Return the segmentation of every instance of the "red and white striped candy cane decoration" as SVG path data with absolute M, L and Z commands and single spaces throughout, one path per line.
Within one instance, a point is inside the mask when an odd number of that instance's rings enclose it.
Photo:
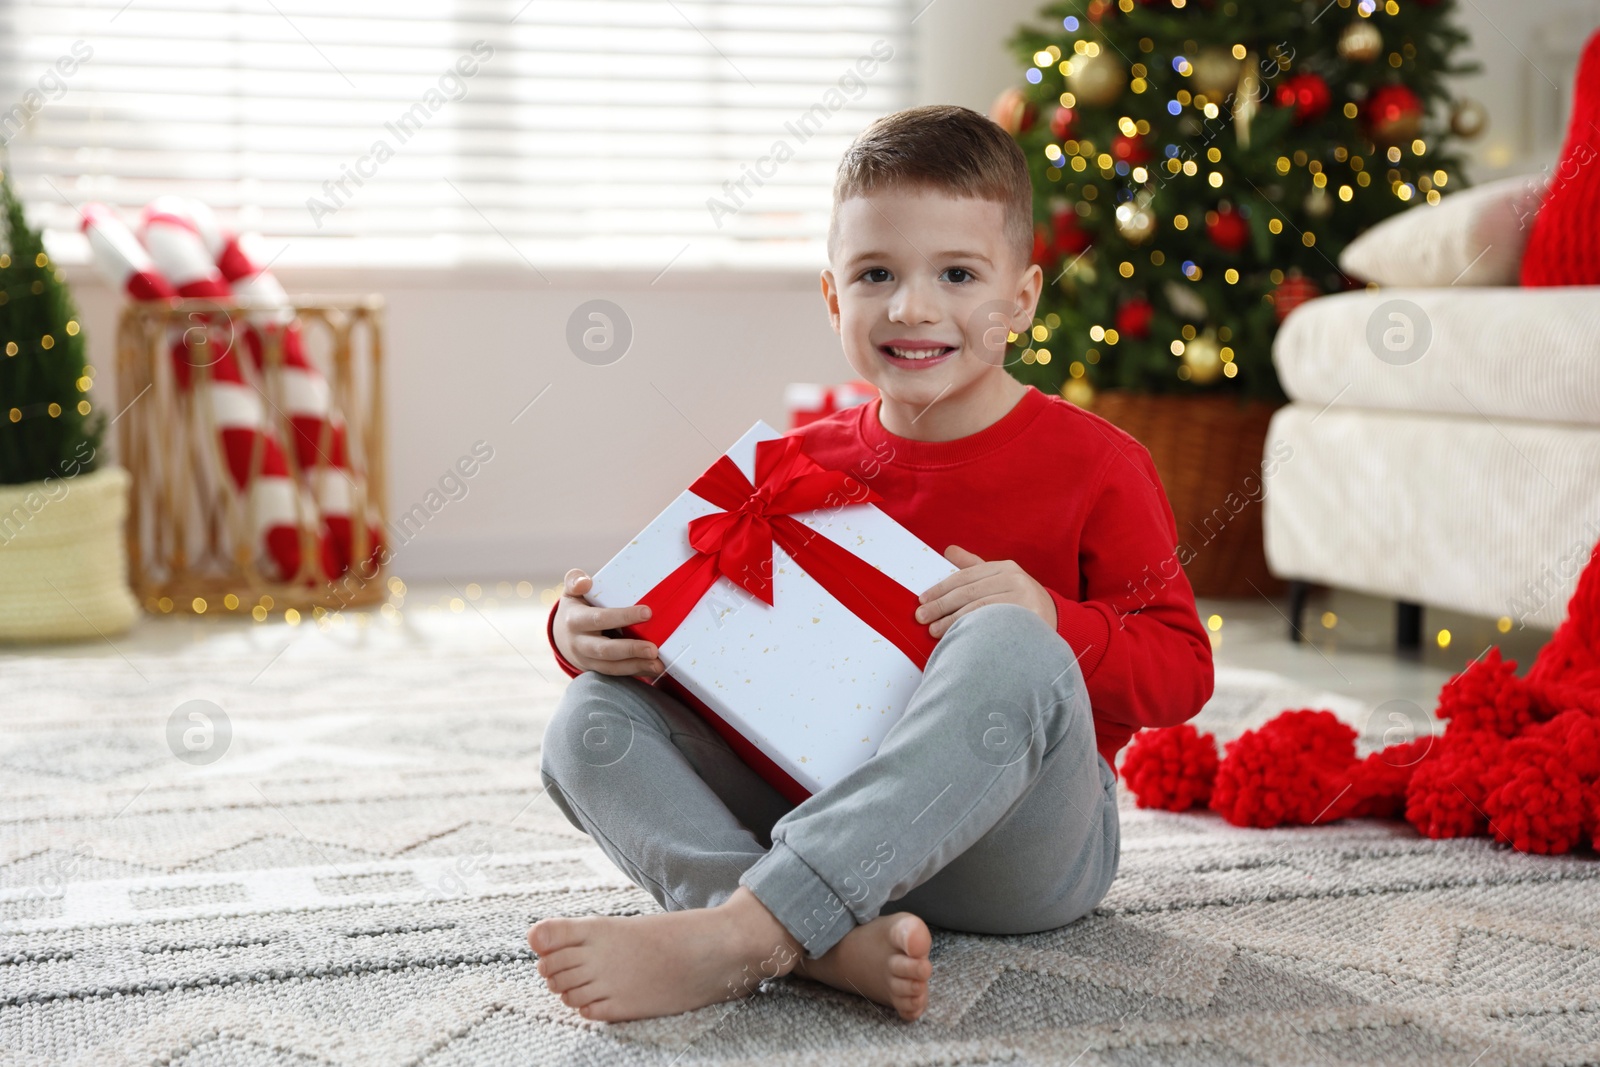
M 150 206 L 189 220 L 218 269 L 235 294 L 276 310 L 252 314 L 244 337 L 257 367 L 266 372 L 268 390 L 289 418 L 297 462 L 311 484 L 326 527 L 335 575 L 345 572 L 352 561 L 355 549 L 351 513 L 352 483 L 346 424 L 341 412 L 332 403 L 328 380 L 309 357 L 287 294 L 276 278 L 244 249 L 236 235 L 220 226 L 206 204 L 182 197 L 162 197 Z M 281 336 L 282 369 L 264 365 L 264 337 L 276 333 Z M 368 522 L 369 560 L 377 557 L 382 545 L 377 524 Z
M 100 203 L 88 203 L 80 211 L 82 229 L 90 244 L 93 257 L 100 271 L 122 292 L 132 300 L 148 301 L 177 297 L 175 290 L 157 268 L 147 251 L 134 234 L 108 206 Z
M 235 488 L 245 497 L 250 527 L 276 579 L 289 580 L 298 573 L 302 560 L 298 517 L 303 509 L 314 515 L 309 501 L 299 499 L 281 446 L 264 411 L 261 394 L 248 382 L 235 350 L 232 322 L 218 322 L 216 316 L 202 315 L 200 328 L 207 331 L 212 364 L 204 387 L 227 471 Z M 147 210 L 142 221 L 142 241 L 160 271 L 169 279 L 180 296 L 226 300 L 232 295 L 193 230 L 174 217 Z M 180 337 L 172 348 L 180 386 L 188 388 L 194 363 L 191 345 Z M 251 472 L 252 458 L 259 447 L 262 462 L 258 472 Z M 323 565 L 327 566 L 325 539 L 318 535 L 323 545 Z

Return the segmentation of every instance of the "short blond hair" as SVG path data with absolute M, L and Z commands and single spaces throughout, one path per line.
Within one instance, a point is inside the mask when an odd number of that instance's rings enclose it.
M 1033 190 L 1024 154 L 1012 136 L 992 120 L 971 109 L 954 105 L 929 105 L 902 110 L 877 119 L 857 137 L 843 155 L 836 174 L 827 240 L 830 261 L 836 256 L 839 235 L 838 208 L 845 200 L 889 189 L 942 192 L 954 197 L 981 199 L 999 203 L 1003 211 L 1005 243 L 1023 268 L 1031 262 L 1033 245 Z

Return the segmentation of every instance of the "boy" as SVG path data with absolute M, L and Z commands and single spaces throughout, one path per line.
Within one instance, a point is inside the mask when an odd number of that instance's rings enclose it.
M 1004 370 L 1005 333 L 1030 330 L 1043 271 L 1032 262 L 1032 191 L 1024 157 L 1011 136 L 968 108 L 934 105 L 902 111 L 874 122 L 847 150 L 836 181 L 822 293 L 851 368 L 878 388 L 881 398 L 794 430 L 820 465 L 853 473 L 885 498 L 878 506 L 961 569 L 921 594 L 917 618 L 938 641 L 909 707 L 863 766 L 795 807 L 751 771 L 695 712 L 646 681 L 664 670 L 655 645 L 606 633 L 647 618 L 648 608 L 587 606 L 588 575 L 570 570 L 548 626 L 552 646 L 572 681 L 545 735 L 540 774 L 555 804 L 667 911 L 660 915 L 542 919 L 527 935 L 549 988 L 588 1019 L 612 1021 L 677 1013 L 748 993 L 764 978 L 794 972 L 890 1006 L 910 1021 L 926 1009 L 932 924 L 975 933 L 1024 933 L 1059 927 L 1091 911 L 1110 886 L 1120 858 L 1113 759 L 1136 729 L 1189 720 L 1212 694 L 1211 648 L 1175 554 L 1176 523 L 1145 448 L 1103 420 L 1018 382 Z

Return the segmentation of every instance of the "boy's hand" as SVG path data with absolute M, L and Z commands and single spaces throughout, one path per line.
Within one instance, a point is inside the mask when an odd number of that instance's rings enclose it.
M 582 670 L 592 670 L 603 674 L 625 676 L 643 675 L 654 677 L 664 672 L 657 647 L 648 641 L 607 636 L 603 631 L 637 623 L 649 618 L 650 609 L 642 604 L 602 609 L 591 605 L 581 598 L 592 586 L 592 579 L 580 569 L 571 569 L 565 576 L 563 594 L 558 603 L 553 628 L 557 648 L 570 663 Z
M 983 605 L 994 603 L 1010 603 L 1022 606 L 1038 615 L 1054 630 L 1057 624 L 1056 608 L 1048 591 L 1012 560 L 988 562 L 958 546 L 952 545 L 945 551 L 945 557 L 962 569 L 930 588 L 920 596 L 921 605 L 914 616 L 918 622 L 929 624 L 930 635 L 940 638 L 958 618 Z

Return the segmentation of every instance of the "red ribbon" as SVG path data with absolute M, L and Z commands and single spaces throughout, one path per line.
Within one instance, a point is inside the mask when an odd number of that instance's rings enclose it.
M 823 468 L 800 450 L 800 437 L 787 436 L 756 443 L 754 486 L 733 461 L 724 455 L 690 486 L 691 491 L 724 510 L 689 522 L 689 541 L 697 552 L 638 600 L 651 608 L 651 618 L 628 629 L 658 646 L 672 634 L 721 575 L 770 606 L 772 602 L 772 545 L 774 541 L 828 592 L 924 670 L 936 641 L 914 617 L 919 604 L 918 595 L 790 515 L 832 506 L 883 499 L 848 473 Z

